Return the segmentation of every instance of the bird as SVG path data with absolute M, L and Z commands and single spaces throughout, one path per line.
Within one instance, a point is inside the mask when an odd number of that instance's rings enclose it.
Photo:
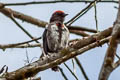
M 68 47 L 69 35 L 69 31 L 67 27 L 65 26 L 64 22 L 65 18 L 68 14 L 67 15 L 64 11 L 59 10 L 55 11 L 52 15 L 48 24 L 47 24 L 45 29 L 43 33 L 43 53 L 46 55 L 50 54 L 49 55 L 53 53 L 57 53 L 61 50 Z M 56 66 L 51 69 L 54 71 L 59 71 L 58 66 Z

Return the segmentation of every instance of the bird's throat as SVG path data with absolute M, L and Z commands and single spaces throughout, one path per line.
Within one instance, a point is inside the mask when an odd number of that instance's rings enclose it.
M 61 23 L 56 23 L 57 27 L 59 27 L 63 28 L 65 26 Z

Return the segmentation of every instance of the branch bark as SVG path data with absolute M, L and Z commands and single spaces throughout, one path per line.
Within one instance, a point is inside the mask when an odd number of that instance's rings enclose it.
M 0 43 L 0 48 L 4 50 L 4 49 L 9 48 L 20 48 L 33 47 L 37 47 L 35 46 L 40 47 L 41 47 L 41 44 L 40 43 L 33 45 L 28 43 L 35 41 L 33 40 L 38 40 L 42 38 L 40 37 L 32 40 L 19 43 L 11 44 L 1 45 Z
M 89 50 L 98 46 L 98 41 L 97 43 L 94 39 L 94 37 L 98 37 L 96 38 L 100 39 L 99 44 L 102 45 L 107 42 L 109 41 L 109 37 L 112 30 L 112 28 L 108 28 L 110 29 L 107 29 L 101 32 L 88 37 L 89 38 L 85 38 L 84 40 L 84 38 L 77 41 L 77 43 L 75 43 L 72 45 L 71 45 L 66 49 L 64 49 L 57 54 L 57 53 L 54 54 L 49 56 L 49 58 L 44 57 L 39 60 L 34 62 L 19 69 L 15 71 L 7 73 L 3 76 L 5 78 L 3 79 L 10 80 L 22 80 L 22 79 L 30 77 L 35 75 L 39 72 L 55 66 L 60 64 L 72 58 L 85 52 Z M 106 33 L 107 30 L 107 33 L 110 33 L 108 34 L 106 34 Z M 76 46 L 76 45 L 80 45 L 80 46 Z M 82 42 L 83 42 L 82 44 L 82 46 L 81 43 Z M 87 43 L 85 44 L 83 44 L 83 43 Z
M 106 55 L 104 59 L 103 65 L 102 66 L 101 71 L 99 75 L 99 80 L 108 80 L 109 77 L 114 68 L 114 60 L 115 56 L 118 43 L 120 35 L 120 0 L 119 1 L 119 7 L 116 22 L 115 20 L 114 27 L 112 32 L 112 36 L 110 40 L 110 44 L 107 50 Z

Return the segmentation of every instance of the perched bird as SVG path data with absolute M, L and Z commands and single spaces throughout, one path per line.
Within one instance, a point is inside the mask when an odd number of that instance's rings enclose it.
M 57 11 L 56 11 L 53 13 L 51 19 L 50 17 L 50 21 L 46 27 L 46 28 L 43 34 L 43 53 L 46 55 L 48 55 L 48 52 L 50 54 L 59 52 L 61 50 L 67 47 L 68 45 L 69 31 L 67 27 L 65 26 L 63 22 L 64 22 L 65 16 L 69 15 L 67 13 L 66 15 L 63 11 L 59 10 Z M 52 70 L 57 71 L 58 71 L 58 67 L 56 66 L 57 67 L 53 67 Z

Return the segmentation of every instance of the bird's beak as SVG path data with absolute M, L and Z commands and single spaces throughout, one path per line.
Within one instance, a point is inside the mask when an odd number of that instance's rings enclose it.
M 64 16 L 67 16 L 69 14 L 64 14 Z

